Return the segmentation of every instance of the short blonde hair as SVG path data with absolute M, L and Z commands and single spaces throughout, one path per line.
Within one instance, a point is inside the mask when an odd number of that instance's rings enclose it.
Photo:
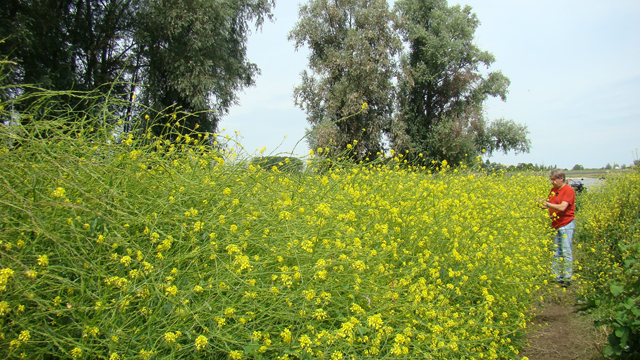
M 564 181 L 562 182 L 566 181 L 566 177 L 563 169 L 555 168 L 557 169 L 553 169 L 549 174 L 550 177 L 554 179 L 560 179 L 560 178 Z

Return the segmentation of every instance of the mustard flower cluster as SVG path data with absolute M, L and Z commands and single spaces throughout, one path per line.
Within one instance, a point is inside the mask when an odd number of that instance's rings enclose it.
M 435 171 L 410 167 L 399 154 L 385 163 L 324 165 L 326 160 L 311 156 L 305 172 L 287 173 L 250 166 L 230 148 L 235 144 L 227 139 L 225 151 L 206 145 L 213 141 L 224 143 L 225 138 L 196 134 L 160 138 L 130 134 L 119 142 L 64 135 L 49 144 L 37 138 L 23 142 L 21 151 L 2 152 L 0 159 L 8 171 L 2 173 L 2 210 L 0 242 L 0 345 L 0 354 L 11 359 L 23 353 L 30 359 L 51 355 L 69 358 L 226 358 L 332 359 L 373 358 L 501 359 L 518 357 L 517 337 L 527 328 L 530 310 L 551 274 L 550 230 L 546 213 L 537 208 L 533 199 L 549 190 L 545 178 L 534 174 L 494 175 L 452 169 L 444 163 Z

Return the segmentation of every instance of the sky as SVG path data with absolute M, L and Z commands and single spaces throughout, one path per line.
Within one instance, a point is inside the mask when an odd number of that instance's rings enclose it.
M 485 103 L 486 119 L 506 118 L 527 125 L 532 146 L 529 154 L 495 154 L 488 160 L 505 164 L 532 163 L 571 169 L 576 163 L 588 168 L 600 168 L 608 164 L 628 165 L 639 158 L 640 138 L 640 0 L 592 1 L 561 0 L 547 1 L 471 0 L 455 2 L 450 0 L 449 4 L 470 5 L 482 23 L 476 31 L 475 41 L 479 48 L 493 53 L 497 61 L 488 70 L 501 70 L 511 81 L 506 102 L 491 98 Z M 218 127 L 226 129 L 221 133 L 238 137 L 248 155 L 266 146 L 266 154 L 282 154 L 305 155 L 309 149 L 303 138 L 308 127 L 305 112 L 294 105 L 293 88 L 300 83 L 300 73 L 307 68 L 307 48 L 295 51 L 293 42 L 287 41 L 287 35 L 298 19 L 298 0 L 276 0 L 273 22 L 265 21 L 261 31 L 253 32 L 248 41 L 248 58 L 262 70 L 255 85 L 239 94 L 239 104 L 231 108 Z

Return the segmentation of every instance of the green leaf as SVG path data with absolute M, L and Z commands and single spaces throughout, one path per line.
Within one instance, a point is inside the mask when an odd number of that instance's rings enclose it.
M 165 303 L 163 307 L 163 312 L 164 310 L 165 315 L 171 314 L 172 311 L 174 307 L 174 305 L 170 303 Z
M 627 268 L 632 266 L 638 262 L 636 259 L 628 259 L 624 260 L 625 267 L 627 267 Z
M 609 347 L 608 346 L 605 350 L 605 355 L 608 357 L 612 357 L 610 356 L 614 355 L 614 353 L 613 349 Z
M 260 347 L 260 344 L 252 343 L 243 347 L 243 350 L 245 354 L 250 354 L 254 355 L 254 353 L 258 353 L 257 352 Z
M 624 286 L 618 285 L 611 285 L 610 287 L 610 291 L 614 297 L 618 296 L 619 295 L 623 292 L 624 292 Z
M 608 341 L 611 347 L 613 348 L 618 347 L 620 343 L 620 339 L 615 335 L 615 331 L 614 333 L 610 333 L 608 337 Z
M 629 332 L 629 328 L 627 327 L 620 327 L 616 329 L 615 330 L 615 334 L 623 343 L 626 342 L 626 337 L 628 337 Z

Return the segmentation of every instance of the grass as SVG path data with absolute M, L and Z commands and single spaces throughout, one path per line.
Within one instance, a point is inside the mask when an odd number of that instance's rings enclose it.
M 569 178 L 605 178 L 612 174 L 624 174 L 632 172 L 630 169 L 609 169 L 611 170 L 603 169 L 586 169 L 584 170 L 571 170 L 565 171 L 565 175 Z

